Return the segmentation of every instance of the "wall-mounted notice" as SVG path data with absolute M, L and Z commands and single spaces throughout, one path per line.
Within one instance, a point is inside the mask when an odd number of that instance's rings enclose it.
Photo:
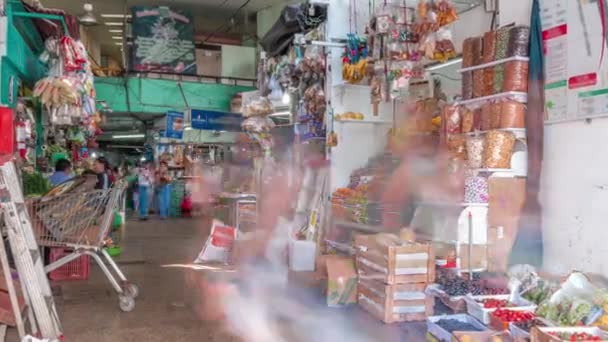
M 608 115 L 608 61 L 606 54 L 607 37 L 605 28 L 607 0 L 541 0 L 541 16 L 543 45 L 545 57 L 545 84 L 546 110 L 547 114 L 545 122 L 549 123 L 570 120 L 575 120 L 604 115 Z

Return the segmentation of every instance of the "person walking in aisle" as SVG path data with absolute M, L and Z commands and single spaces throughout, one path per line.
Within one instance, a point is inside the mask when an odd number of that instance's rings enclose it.
M 140 220 L 147 220 L 149 212 L 149 201 L 148 192 L 153 181 L 152 177 L 151 164 L 148 162 L 138 169 L 138 195 L 139 201 L 138 201 Z
M 107 160 L 103 157 L 99 157 L 94 163 L 93 170 L 97 176 L 97 182 L 95 186 L 95 190 L 104 190 L 108 189 L 112 186 L 112 182 L 110 177 L 108 173 L 109 164 Z
M 170 186 L 171 178 L 168 172 L 168 165 L 165 161 L 161 161 L 156 180 L 159 188 L 158 192 L 158 196 L 159 210 L 161 219 L 167 219 L 169 214 L 169 210 L 171 195 L 171 184 Z

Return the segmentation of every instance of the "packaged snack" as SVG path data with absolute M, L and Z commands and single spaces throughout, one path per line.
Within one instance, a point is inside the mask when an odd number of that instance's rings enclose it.
M 500 104 L 501 108 L 500 121 L 499 128 L 525 128 L 525 120 L 526 106 L 523 104 L 512 100 L 508 100 L 510 101 L 505 101 Z
M 467 137 L 466 142 L 466 147 L 468 159 L 468 163 L 469 167 L 474 169 L 482 167 L 482 161 L 484 145 L 484 138 L 480 136 L 470 136 L 472 137 Z
M 511 159 L 513 152 L 515 141 L 515 137 L 514 133 L 494 130 L 488 132 L 486 135 L 483 154 L 483 168 L 492 168 L 507 169 L 511 167 Z

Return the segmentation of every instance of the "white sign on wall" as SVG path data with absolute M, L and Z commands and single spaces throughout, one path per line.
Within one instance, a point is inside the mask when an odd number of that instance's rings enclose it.
M 608 115 L 608 60 L 606 56 L 606 43 L 605 30 L 602 24 L 602 7 L 606 7 L 606 0 L 541 0 L 541 17 L 543 46 L 545 57 L 545 89 L 546 123 L 575 120 Z

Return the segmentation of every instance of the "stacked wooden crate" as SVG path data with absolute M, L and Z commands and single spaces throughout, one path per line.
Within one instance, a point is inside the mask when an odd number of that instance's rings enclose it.
M 376 235 L 356 235 L 354 243 L 357 250 L 356 260 L 358 275 L 358 304 L 373 316 L 387 323 L 425 320 L 427 316 L 432 315 L 434 302 L 433 297 L 425 294 L 426 286 L 433 282 L 435 277 L 434 253 L 431 245 L 422 243 L 403 243 L 386 234 L 378 234 Z

